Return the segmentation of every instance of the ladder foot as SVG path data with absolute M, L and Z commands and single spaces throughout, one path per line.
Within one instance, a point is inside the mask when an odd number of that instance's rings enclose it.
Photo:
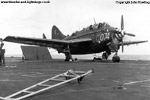
M 77 79 L 77 80 L 79 84 L 80 84 L 83 79 L 85 76 L 83 76 Z

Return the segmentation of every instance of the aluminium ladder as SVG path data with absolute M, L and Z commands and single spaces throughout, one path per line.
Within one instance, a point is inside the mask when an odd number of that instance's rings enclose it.
M 29 87 L 19 91 L 15 93 L 5 97 L 0 97 L 0 100 L 21 100 L 34 95 L 53 88 L 69 82 L 77 79 L 79 84 L 85 76 L 93 73 L 94 72 L 93 68 L 92 70 L 86 71 L 79 71 L 69 70 L 64 73 L 57 75 L 51 78 L 45 80 Z

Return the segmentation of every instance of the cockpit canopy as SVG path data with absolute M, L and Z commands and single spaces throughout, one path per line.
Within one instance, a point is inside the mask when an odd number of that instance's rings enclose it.
M 110 25 L 108 23 L 104 22 L 102 23 L 100 23 L 88 26 L 87 28 L 83 28 L 81 31 L 77 31 L 72 34 L 72 36 L 74 36 L 81 32 L 86 31 L 88 31 L 96 29 L 101 29 L 105 27 L 110 27 Z
M 103 26 L 110 27 L 110 25 L 108 23 L 104 22 L 103 21 Z
M 89 30 L 98 29 L 105 27 L 110 27 L 110 25 L 108 23 L 104 22 L 102 23 L 91 25 L 89 27 L 88 26 Z

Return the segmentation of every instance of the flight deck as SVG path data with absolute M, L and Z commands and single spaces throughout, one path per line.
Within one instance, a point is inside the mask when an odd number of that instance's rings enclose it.
M 25 99 L 23 100 L 141 100 L 141 99 L 145 100 L 149 100 L 150 98 L 150 61 L 140 61 L 130 60 L 132 61 L 125 60 L 121 61 L 118 63 L 114 63 L 111 61 L 98 61 L 94 62 L 90 60 L 81 60 L 77 62 L 65 62 L 62 60 L 54 60 L 50 61 L 24 61 L 26 62 L 18 61 L 6 62 L 6 67 L 2 66 L 0 69 L 0 96 L 5 97 L 35 84 L 44 80 L 48 78 L 64 72 L 70 69 L 80 70 L 84 70 L 94 69 L 94 73 L 92 76 L 84 78 L 82 82 L 79 84 L 78 82 L 74 81 L 67 83 L 57 87 L 50 90 L 48 90 Z

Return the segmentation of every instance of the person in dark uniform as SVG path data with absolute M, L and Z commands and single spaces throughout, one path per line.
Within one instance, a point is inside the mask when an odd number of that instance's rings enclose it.
M 5 64 L 5 58 L 4 53 L 5 55 L 5 49 L 2 49 L 4 45 L 4 44 L 1 39 L 0 50 L 0 65 Z

